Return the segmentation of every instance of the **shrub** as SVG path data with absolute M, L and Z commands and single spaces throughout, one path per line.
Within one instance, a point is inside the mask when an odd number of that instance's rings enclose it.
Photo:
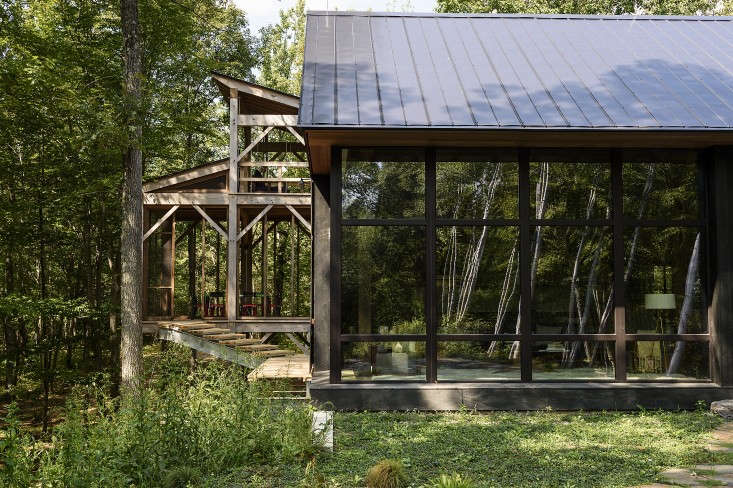
M 199 470 L 196 468 L 188 466 L 183 466 L 174 469 L 168 472 L 163 481 L 162 486 L 164 488 L 185 488 L 198 486 L 202 483 L 203 478 Z
M 4 420 L 5 426 L 0 435 L 0 486 L 5 486 L 11 488 L 24 488 L 31 485 L 34 478 L 33 470 L 35 454 L 31 437 L 21 431 L 20 422 L 17 416 L 18 407 L 14 402 L 9 405 L 7 416 Z
M 310 405 L 271 400 L 273 390 L 283 387 L 262 382 L 247 383 L 244 371 L 236 367 L 212 364 L 188 374 L 168 361 L 162 360 L 159 365 L 165 372 L 163 376 L 152 381 L 140 393 L 121 402 L 104 395 L 101 389 L 76 389 L 69 397 L 64 421 L 55 429 L 50 448 L 41 457 L 36 471 L 24 468 L 41 486 L 93 487 L 161 486 L 165 487 L 204 486 L 214 477 L 227 475 L 237 468 L 297 463 L 311 458 L 318 450 L 317 440 L 311 432 L 312 413 Z M 16 435 L 4 439 L 9 448 L 0 448 L 4 459 L 18 458 L 14 465 L 32 466 L 31 454 L 7 444 L 10 439 L 15 447 L 20 445 Z M 19 469 L 12 475 L 17 481 L 0 484 L 4 486 L 32 486 Z M 2 471 L 0 481 L 7 475 Z
M 401 462 L 397 460 L 387 459 L 378 463 L 369 469 L 365 481 L 368 488 L 403 488 L 407 486 L 407 475 Z
M 457 473 L 453 473 L 452 475 L 442 474 L 430 485 L 430 488 L 475 488 L 475 484 L 470 478 L 464 477 Z

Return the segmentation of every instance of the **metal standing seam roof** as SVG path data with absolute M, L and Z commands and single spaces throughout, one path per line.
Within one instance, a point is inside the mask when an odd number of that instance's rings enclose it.
M 304 66 L 299 121 L 301 127 L 351 127 L 538 128 L 733 129 L 733 17 L 521 15 L 340 12 L 315 11 L 307 14 Z

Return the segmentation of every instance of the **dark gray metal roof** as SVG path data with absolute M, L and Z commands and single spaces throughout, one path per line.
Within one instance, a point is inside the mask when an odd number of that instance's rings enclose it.
M 412 14 L 345 12 L 308 12 L 299 124 L 303 127 L 339 127 L 362 126 L 381 127 L 574 128 L 733 129 L 733 17 L 660 17 L 626 16 Z

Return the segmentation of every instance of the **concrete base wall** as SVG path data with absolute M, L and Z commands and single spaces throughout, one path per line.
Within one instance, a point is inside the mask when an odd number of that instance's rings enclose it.
M 733 387 L 721 387 L 712 383 L 486 383 L 482 384 L 465 383 L 423 384 L 418 383 L 380 384 L 327 384 L 327 378 L 316 376 L 309 386 L 311 398 L 325 408 L 331 407 L 337 410 L 456 410 L 463 408 L 482 410 L 540 410 L 548 408 L 555 410 L 634 410 L 640 407 L 651 409 L 694 409 L 701 400 L 707 402 L 733 397 Z

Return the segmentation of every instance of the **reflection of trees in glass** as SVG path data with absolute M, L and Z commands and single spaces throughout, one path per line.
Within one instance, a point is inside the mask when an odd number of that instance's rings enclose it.
M 342 228 L 342 333 L 425 333 L 424 310 L 425 262 L 425 250 L 424 227 L 380 226 L 348 226 Z
M 424 215 L 425 173 L 423 162 L 394 162 L 344 161 L 342 168 L 342 210 L 343 218 L 397 218 L 420 217 Z

